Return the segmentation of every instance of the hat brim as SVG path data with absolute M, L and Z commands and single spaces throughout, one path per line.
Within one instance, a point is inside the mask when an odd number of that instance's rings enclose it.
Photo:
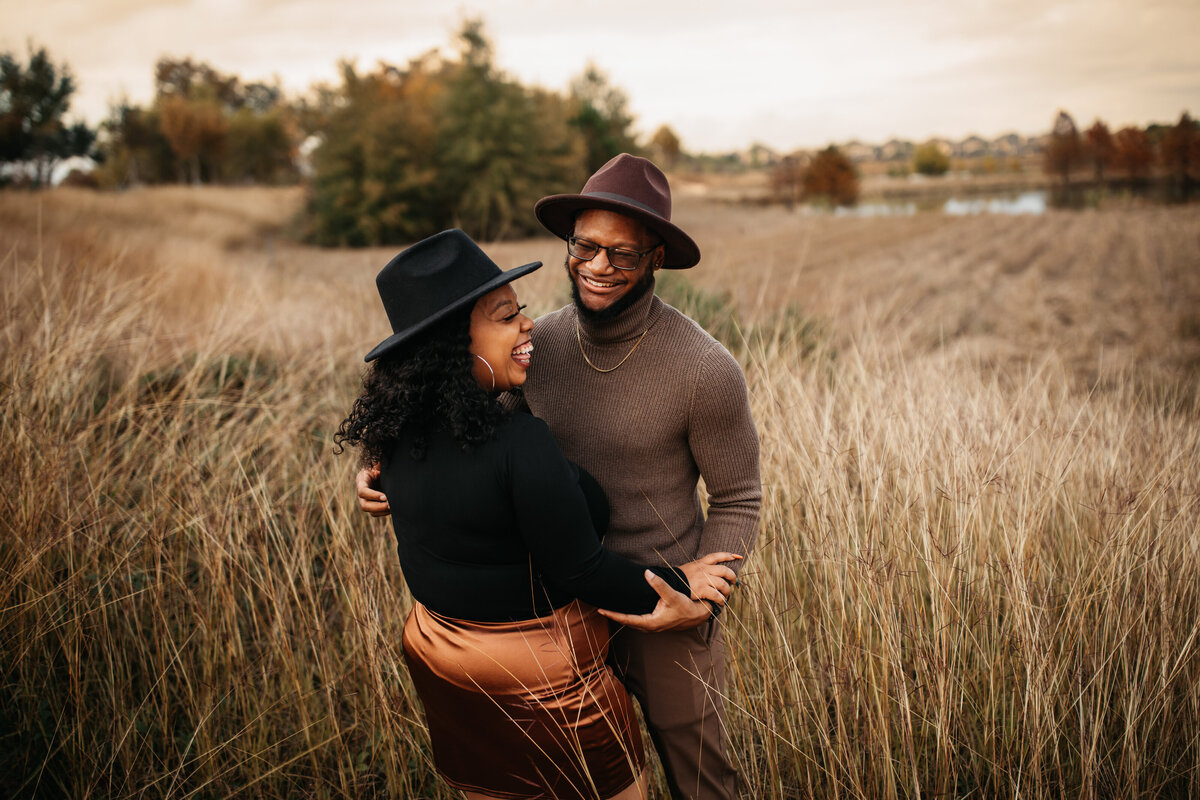
M 689 236 L 671 222 L 640 206 L 596 195 L 562 194 L 542 198 L 535 206 L 535 215 L 544 227 L 560 239 L 566 240 L 572 233 L 576 216 L 582 211 L 592 209 L 608 210 L 635 218 L 662 239 L 665 246 L 664 268 L 675 269 L 686 269 L 696 265 L 700 259 L 700 249 Z
M 535 261 L 504 272 L 453 301 L 416 324 L 402 331 L 394 333 L 375 347 L 364 356 L 364 362 L 370 362 L 385 354 L 396 346 L 467 305 L 472 304 L 484 295 L 525 275 L 541 267 L 543 262 Z

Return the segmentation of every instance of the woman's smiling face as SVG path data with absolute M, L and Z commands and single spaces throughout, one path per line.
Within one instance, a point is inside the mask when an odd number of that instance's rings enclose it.
M 522 313 L 523 306 L 518 305 L 517 296 L 511 285 L 506 284 L 481 297 L 472 309 L 470 320 L 470 352 L 474 355 L 473 374 L 479 385 L 487 391 L 503 391 L 520 386 L 525 382 L 532 355 L 531 332 L 534 326 L 533 321 Z

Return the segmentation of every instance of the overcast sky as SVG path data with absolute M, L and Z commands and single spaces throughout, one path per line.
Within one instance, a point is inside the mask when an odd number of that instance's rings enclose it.
M 288 92 L 299 93 L 315 81 L 335 81 L 338 59 L 353 59 L 365 70 L 381 59 L 398 65 L 433 47 L 447 50 L 464 16 L 483 17 L 501 69 L 523 82 L 562 91 L 592 61 L 629 95 L 639 132 L 646 136 L 663 123 L 672 125 L 689 151 L 740 149 L 756 141 L 785 150 L 854 139 L 880 143 L 894 136 L 910 139 L 1046 132 L 1059 108 L 1069 111 L 1083 127 L 1100 117 L 1113 127 L 1175 121 L 1184 110 L 1200 115 L 1200 0 L 959 0 L 835 0 L 831 2 L 657 0 L 471 0 L 458 5 L 413 0 L 0 0 L 0 49 L 27 59 L 27 41 L 47 48 L 56 62 L 68 62 L 80 86 L 71 111 L 94 124 L 104 117 L 108 104 L 124 96 L 141 105 L 151 100 L 153 64 L 159 56 L 192 57 L 246 80 L 279 80 Z

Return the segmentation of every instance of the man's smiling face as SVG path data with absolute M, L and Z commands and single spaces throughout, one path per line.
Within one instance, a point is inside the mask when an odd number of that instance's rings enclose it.
M 591 260 L 587 261 L 568 255 L 566 265 L 573 284 L 576 301 L 585 311 L 606 316 L 617 313 L 644 294 L 651 284 L 652 275 L 661 265 L 664 253 L 661 247 L 655 248 L 657 238 L 635 219 L 607 210 L 592 209 L 581 212 L 575 222 L 574 236 L 605 248 L 616 248 L 641 252 L 649 250 L 635 270 L 615 269 L 609 262 L 607 250 L 600 250 Z

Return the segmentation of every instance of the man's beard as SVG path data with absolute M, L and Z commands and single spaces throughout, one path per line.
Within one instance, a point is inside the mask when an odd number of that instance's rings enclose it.
M 612 320 L 637 302 L 654 288 L 655 282 L 653 269 L 648 269 L 640 279 L 620 298 L 610 305 L 598 311 L 588 308 L 582 301 L 577 282 L 569 267 L 569 255 L 564 263 L 570 282 L 572 298 L 580 316 L 587 322 L 596 323 Z

